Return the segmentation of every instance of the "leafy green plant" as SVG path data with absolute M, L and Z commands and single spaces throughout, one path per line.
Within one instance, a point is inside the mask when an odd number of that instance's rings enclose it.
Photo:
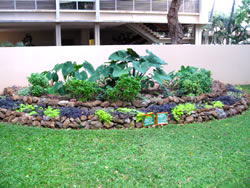
M 35 96 L 40 96 L 44 94 L 47 94 L 47 90 L 49 86 L 49 83 L 47 77 L 39 73 L 32 73 L 30 77 L 28 77 L 28 80 L 31 85 L 31 94 Z
M 23 47 L 24 46 L 23 42 L 18 42 L 15 44 L 12 43 L 7 41 L 3 41 L 5 42 L 0 43 L 0 47 Z
M 26 88 L 22 88 L 22 89 L 18 91 L 18 95 L 23 96 L 29 96 L 31 93 L 31 88 L 29 87 L 24 87 Z
M 172 88 L 176 88 L 178 91 L 177 93 L 180 95 L 184 95 L 195 96 L 199 95 L 203 93 L 207 93 L 211 92 L 212 87 L 212 83 L 211 72 L 205 69 L 200 69 L 195 67 L 189 66 L 186 67 L 182 66 L 180 70 L 176 73 L 172 72 L 170 74 L 171 79 L 172 77 L 172 81 L 168 83 Z
M 142 88 L 148 88 L 149 86 L 153 87 L 155 81 L 162 85 L 165 80 L 169 80 L 170 78 L 163 69 L 163 65 L 167 65 L 167 63 L 161 59 L 151 52 L 147 50 L 148 55 L 144 56 L 138 55 L 133 49 L 129 48 L 127 50 L 123 50 L 117 51 L 110 55 L 109 59 L 110 61 L 106 63 L 103 67 L 100 67 L 103 80 L 105 85 L 112 87 L 114 87 L 118 78 L 122 76 L 127 74 L 131 76 L 135 77 L 140 80 Z M 151 69 L 153 73 L 147 73 Z
M 187 103 L 183 104 L 180 104 L 175 107 L 172 111 L 172 113 L 174 117 L 174 119 L 178 120 L 176 121 L 180 120 L 181 116 L 185 113 L 189 114 L 188 115 L 192 114 L 190 113 L 196 109 L 195 104 Z
M 58 109 L 53 109 L 50 105 L 48 108 L 44 110 L 44 114 L 49 117 L 58 117 L 60 114 L 60 110 Z
M 20 103 L 19 109 L 16 110 L 16 112 L 24 112 L 29 113 L 30 116 L 35 115 L 39 114 L 38 113 L 37 111 L 39 110 L 43 110 L 43 109 L 42 107 L 38 107 L 37 105 L 21 104 Z
M 132 77 L 128 75 L 122 75 L 118 81 L 117 82 L 114 88 L 111 88 L 107 89 L 107 95 L 108 99 L 113 100 L 115 100 L 114 101 L 119 99 L 125 101 L 131 101 L 135 99 L 136 97 L 140 93 L 141 89 L 140 81 L 136 78 Z
M 136 116 L 136 122 L 138 122 L 142 121 L 142 116 L 146 114 L 147 113 L 142 112 L 138 112 Z
M 60 93 L 61 95 L 65 95 L 65 88 L 64 83 L 68 81 L 73 79 L 80 80 L 87 80 L 93 82 L 94 82 L 98 80 L 100 76 L 101 66 L 95 70 L 92 65 L 88 62 L 86 61 L 82 64 L 77 64 L 76 62 L 72 63 L 71 61 L 67 61 L 67 62 L 55 65 L 55 67 L 51 70 L 49 71 L 45 71 L 41 74 L 46 75 L 46 76 L 50 81 L 54 91 Z M 61 72 L 63 79 L 63 81 L 59 80 L 60 72 Z M 90 76 L 88 79 L 88 72 Z
M 113 118 L 111 114 L 103 110 L 97 110 L 95 113 L 95 115 L 97 115 L 100 121 L 103 122 L 110 124 L 112 122 Z
M 220 101 L 214 101 L 210 102 L 210 104 L 205 103 L 207 104 L 205 104 L 205 108 L 223 108 L 224 104 Z
M 96 83 L 83 80 L 79 80 L 73 79 L 72 80 L 68 80 L 65 85 L 65 89 L 70 95 L 73 98 L 80 99 L 78 100 L 85 101 L 90 100 L 95 96 L 96 96 L 99 90 L 98 86 Z
M 137 109 L 125 108 L 119 108 L 116 110 L 123 113 L 136 114 L 140 112 L 141 111 L 135 110 Z

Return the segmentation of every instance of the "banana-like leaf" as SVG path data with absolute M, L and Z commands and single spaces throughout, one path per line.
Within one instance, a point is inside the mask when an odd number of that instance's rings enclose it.
M 72 63 L 73 62 L 67 61 L 69 62 L 64 63 L 62 69 L 62 73 L 65 79 L 70 73 L 74 72 L 74 67 Z
M 55 72 L 53 72 L 51 77 L 53 81 L 53 82 L 57 82 L 59 79 L 58 74 Z
M 169 75 L 165 73 L 166 72 L 161 69 L 156 68 L 158 69 L 154 70 L 154 75 L 152 75 L 152 79 L 153 79 L 159 83 L 161 86 L 163 83 L 163 81 L 167 80 L 171 80 L 170 76 Z
M 45 74 L 49 81 L 50 80 L 52 79 L 52 73 L 48 71 L 46 74 Z
M 63 64 L 56 64 L 53 69 L 53 71 L 54 69 L 57 73 L 61 68 L 62 70 Z
M 88 77 L 87 73 L 84 71 L 80 72 L 78 71 L 76 72 L 75 73 L 75 78 L 79 80 L 86 80 Z
M 148 50 L 145 51 L 149 54 L 148 56 L 144 56 L 144 60 L 145 59 L 153 65 L 167 65 L 167 63 L 163 60 Z M 162 67 L 157 67 L 160 68 Z
M 129 48 L 127 49 L 127 53 L 131 56 L 135 58 L 139 58 L 140 57 L 133 49 Z
M 96 72 L 93 66 L 87 61 L 85 61 L 82 65 L 88 72 L 90 75 L 96 74 L 94 73 Z
M 148 71 L 150 67 L 148 63 L 146 62 L 132 61 L 133 67 L 139 72 L 143 74 L 144 74 Z
M 117 51 L 113 53 L 109 56 L 109 60 L 114 61 L 127 61 L 127 59 L 128 53 L 124 50 L 119 50 L 121 51 Z
M 119 77 L 125 74 L 129 74 L 130 70 L 131 72 L 132 67 L 128 67 L 127 69 L 122 69 L 121 67 L 117 66 L 116 67 L 113 72 L 112 75 L 114 77 Z

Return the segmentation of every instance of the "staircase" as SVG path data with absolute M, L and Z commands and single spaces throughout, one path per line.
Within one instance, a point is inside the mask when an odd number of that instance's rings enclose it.
M 135 23 L 137 24 L 128 24 L 127 27 L 141 36 L 149 41 L 149 42 L 154 43 L 169 43 L 171 42 L 170 38 L 166 38 L 161 36 L 158 32 L 153 31 L 152 29 L 147 26 L 143 24 L 139 24 Z

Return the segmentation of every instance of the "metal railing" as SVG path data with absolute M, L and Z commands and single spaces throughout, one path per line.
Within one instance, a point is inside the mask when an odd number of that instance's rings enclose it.
M 129 11 L 168 11 L 171 4 L 172 0 L 100 0 L 100 10 L 111 10 L 118 11 L 122 10 Z M 12 9 L 16 10 L 21 9 L 35 10 L 38 9 L 44 9 L 49 10 L 47 9 L 56 10 L 56 0 L 0 0 L 0 9 Z M 84 10 L 95 10 L 95 0 L 60 0 L 60 9 Z M 195 13 L 199 13 L 200 0 L 181 0 L 181 6 L 179 11 L 182 12 Z
M 169 8 L 171 4 L 172 0 L 100 0 L 100 10 L 113 10 L 117 11 L 121 10 L 134 11 L 168 11 Z M 178 11 L 182 12 L 199 13 L 200 0 L 182 0 L 180 10 Z
M 45 10 L 55 10 L 56 8 L 56 0 L 0 0 L 0 9 L 13 10 L 38 10 L 36 9 Z

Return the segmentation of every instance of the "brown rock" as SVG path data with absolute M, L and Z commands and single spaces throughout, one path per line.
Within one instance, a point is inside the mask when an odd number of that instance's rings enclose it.
M 16 112 L 15 115 L 16 117 L 20 117 L 25 114 L 24 113 L 24 112 Z
M 90 125 L 96 128 L 102 128 L 103 126 L 103 124 L 101 122 L 97 121 L 91 121 Z
M 19 96 L 17 95 L 15 95 L 11 98 L 16 101 L 17 100 L 19 100 Z
M 230 109 L 230 106 L 228 105 L 224 105 L 223 109 L 226 111 Z
M 23 102 L 26 103 L 27 103 L 28 97 L 26 96 L 23 97 Z
M 164 104 L 164 100 L 163 99 L 159 99 L 157 102 L 158 105 L 163 105 Z M 167 98 L 166 97 L 166 99 L 167 99 Z
M 4 115 L 7 111 L 7 109 L 1 108 L 0 107 L 0 112 L 4 113 Z
M 125 107 L 131 106 L 131 102 L 126 102 L 124 101 L 122 106 Z
M 218 112 L 214 111 L 211 111 L 211 113 L 213 116 L 214 117 L 217 119 L 218 119 L 218 114 L 219 116 Z
M 74 122 L 74 118 L 70 118 L 68 119 L 72 122 Z
M 27 98 L 27 102 L 28 104 L 32 104 L 33 101 L 31 96 L 28 96 Z
M 59 102 L 59 100 L 55 99 L 52 99 L 48 100 L 48 105 L 53 106 L 57 106 Z
M 77 106 L 83 106 L 83 102 L 81 101 L 77 101 L 76 103 L 75 101 L 75 106 L 79 107 Z
M 88 119 L 87 116 L 83 115 L 81 117 L 81 121 L 86 121 Z
M 7 117 L 11 115 L 13 113 L 9 110 L 8 110 L 5 115 Z
M 142 128 L 143 127 L 142 122 L 136 122 L 136 128 Z
M 6 87 L 8 88 L 4 88 L 4 95 L 13 95 L 15 93 L 15 89 L 11 87 Z
M 178 124 L 183 124 L 184 122 L 184 120 L 178 120 Z
M 9 116 L 7 122 L 8 120 L 8 123 L 12 122 L 12 120 L 16 118 L 14 117 L 16 116 L 13 115 Z
M 169 101 L 170 102 L 174 102 L 174 98 L 171 96 L 168 97 Z
M 70 122 L 69 127 L 74 128 L 78 128 L 78 123 L 74 122 L 72 123 L 71 124 Z
M 10 122 L 13 123 L 18 123 L 19 122 L 19 118 L 17 117 L 16 117 Z
M 105 108 L 110 106 L 110 102 L 108 101 L 106 101 L 102 103 L 101 106 L 101 107 L 105 107 Z
M 88 118 L 88 120 L 92 120 L 95 115 L 89 115 Z
M 203 122 L 203 120 L 201 116 L 198 117 L 198 122 L 201 122 L 199 123 Z
M 81 123 L 81 122 L 80 118 L 76 118 L 75 120 L 77 123 Z
M 185 124 L 186 123 L 192 123 L 194 121 L 194 117 L 192 115 L 187 117 L 186 118 Z
M 61 116 L 61 121 L 59 122 L 63 123 L 67 118 L 68 117 L 64 116 L 62 118 Z
M 177 105 L 179 102 L 179 98 L 174 96 L 173 99 L 173 103 L 174 101 Z
M 132 120 L 130 124 L 131 124 L 131 126 L 135 128 L 136 126 L 136 121 L 134 120 Z
M 101 101 L 97 100 L 96 100 L 92 102 L 93 107 L 99 106 L 103 103 Z
M 39 98 L 37 97 L 33 97 L 32 101 L 33 99 L 33 103 L 37 103 L 39 100 Z
M 169 103 L 169 98 L 165 98 L 164 100 L 163 98 L 163 104 L 165 104 Z
M 0 113 L 0 119 L 4 119 L 5 117 L 5 116 L 1 111 Z
M 68 105 L 69 101 L 59 101 L 58 104 L 60 106 L 64 106 L 64 107 Z
M 143 101 L 139 100 L 135 100 L 133 101 L 132 102 L 133 106 L 136 106 L 134 107 L 140 108 L 145 107 L 145 104 L 143 104 Z
M 22 124 L 27 124 L 28 119 L 24 114 L 21 118 L 20 116 L 19 122 Z
M 213 93 L 217 92 L 222 93 L 226 91 L 226 88 L 225 84 L 222 83 L 222 82 L 215 80 L 214 82 L 213 80 L 212 91 Z
M 85 102 L 85 104 L 84 102 L 82 106 L 85 107 L 92 108 L 93 106 L 94 105 L 90 102 Z
M 42 117 L 41 116 L 37 116 L 36 119 L 36 120 L 40 122 L 42 119 Z
M 68 117 L 64 122 L 63 124 L 63 128 L 68 128 L 70 123 L 70 121 Z
M 74 99 L 70 99 L 70 102 L 76 102 L 78 100 Z
M 104 126 L 104 127 L 109 128 L 110 128 L 114 126 L 114 123 L 113 122 L 109 123 L 106 123 L 105 121 Z
M 32 124 L 32 126 L 37 126 L 37 127 L 41 126 L 41 123 L 38 121 L 33 121 Z
M 68 105 L 70 107 L 74 107 L 75 106 L 75 102 L 69 102 Z
M 123 104 L 122 101 L 118 100 L 110 105 L 113 107 L 122 107 Z

